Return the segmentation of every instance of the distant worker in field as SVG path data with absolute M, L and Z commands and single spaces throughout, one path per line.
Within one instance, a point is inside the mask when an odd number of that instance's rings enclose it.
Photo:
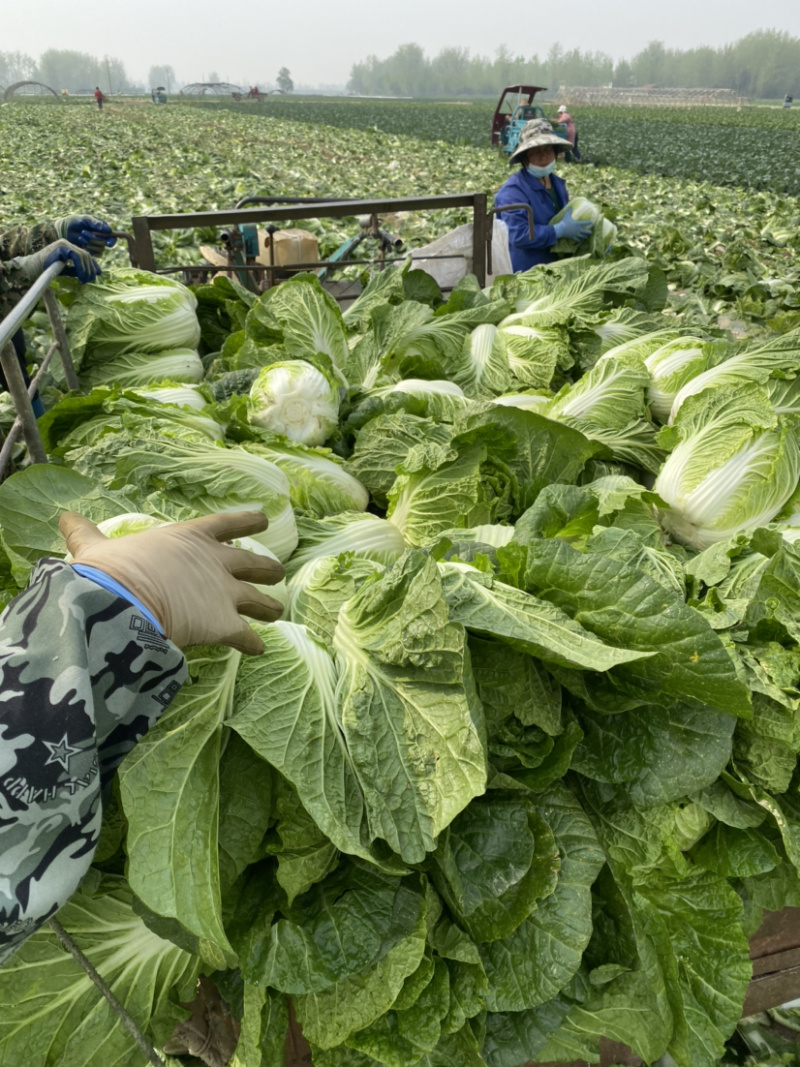
M 575 123 L 572 117 L 565 106 L 561 105 L 558 110 L 558 121 L 565 124 L 567 128 L 567 140 L 573 145 L 572 149 L 568 149 L 565 154 L 565 161 L 570 162 L 574 159 L 580 161 L 581 157 L 578 147 L 578 135 Z
M 574 220 L 569 210 L 561 221 L 552 226 L 549 221 L 568 204 L 569 196 L 565 182 L 554 173 L 558 152 L 565 152 L 569 143 L 556 135 L 550 123 L 543 119 L 532 119 L 523 127 L 517 148 L 510 158 L 509 165 L 520 164 L 519 170 L 506 181 L 496 195 L 495 202 L 497 207 L 518 203 L 528 203 L 532 210 L 534 231 L 532 239 L 529 234 L 527 211 L 520 209 L 504 211 L 499 216 L 508 228 L 510 259 L 515 272 L 526 270 L 535 265 L 551 262 L 555 257 L 550 250 L 561 237 L 576 241 L 584 239 L 591 233 L 594 223 Z
M 61 260 L 66 263 L 65 273 L 77 278 L 83 283 L 93 280 L 101 271 L 95 260 L 105 249 L 117 243 L 107 222 L 89 215 L 72 215 L 52 221 L 45 221 L 32 226 L 18 226 L 0 233 L 0 320 L 4 319 L 30 287 L 48 267 Z M 24 334 L 21 327 L 11 338 L 26 381 Z M 38 418 L 44 410 L 37 394 L 33 401 L 34 411 Z M 0 385 L 5 389 L 6 383 L 0 371 Z
M 99 86 L 96 86 L 94 93 L 94 98 L 97 103 L 99 111 L 102 111 L 103 102 L 104 98 L 103 94 Z

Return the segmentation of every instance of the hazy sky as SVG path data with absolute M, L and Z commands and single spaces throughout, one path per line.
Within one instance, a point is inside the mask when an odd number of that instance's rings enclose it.
M 515 53 L 544 55 L 555 40 L 565 47 L 607 51 L 616 59 L 631 56 L 652 39 L 662 40 L 668 46 L 684 48 L 700 44 L 722 45 L 759 28 L 778 29 L 800 37 L 800 1 L 773 0 L 763 7 L 748 0 L 604 0 L 560 0 L 547 4 L 494 4 L 479 0 L 297 0 L 236 3 L 223 0 L 111 0 L 80 4 L 63 0 L 35 0 L 13 3 L 7 0 L 0 18 L 0 51 L 25 51 L 36 58 L 48 48 L 63 48 L 122 58 L 131 78 L 145 80 L 151 64 L 172 63 L 181 82 L 200 80 L 212 70 L 233 81 L 273 79 L 282 65 L 288 66 L 295 81 L 309 84 L 346 83 L 352 63 L 372 53 L 384 58 L 403 42 L 416 41 L 431 54 L 446 46 L 460 46 L 487 55 L 505 42 Z

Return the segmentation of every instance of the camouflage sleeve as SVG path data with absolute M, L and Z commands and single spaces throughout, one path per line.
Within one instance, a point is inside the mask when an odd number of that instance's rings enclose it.
M 157 720 L 179 690 L 188 673 L 182 652 L 154 628 L 132 605 L 76 573 L 68 564 L 50 558 L 37 564 L 28 587 L 7 608 L 0 619 L 0 943 L 0 967 L 26 937 L 53 915 L 73 894 L 88 870 L 97 844 L 101 820 L 101 790 L 125 755 Z
M 7 231 L 0 232 L 0 320 L 7 316 L 30 285 L 24 273 L 17 267 L 9 262 L 17 257 L 31 255 L 59 238 L 52 222 L 46 221 L 32 226 L 19 226 Z

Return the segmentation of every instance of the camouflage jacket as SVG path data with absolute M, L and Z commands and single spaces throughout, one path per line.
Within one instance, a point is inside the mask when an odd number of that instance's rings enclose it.
M 102 815 L 101 790 L 124 757 L 164 712 L 186 679 L 186 662 L 180 650 L 165 638 L 132 605 L 79 574 L 61 560 L 47 559 L 36 565 L 27 589 L 12 601 L 0 618 L 0 933 L 0 967 L 26 937 L 56 913 L 77 888 L 89 868 L 98 840 Z
M 59 238 L 52 222 L 47 221 L 31 226 L 19 226 L 4 232 L 0 232 L 0 320 L 7 316 L 31 284 L 24 273 L 10 261 L 18 257 L 28 255 L 40 250 Z

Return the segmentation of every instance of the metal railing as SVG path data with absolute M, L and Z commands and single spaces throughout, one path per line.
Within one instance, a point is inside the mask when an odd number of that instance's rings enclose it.
M 132 219 L 133 241 L 132 256 L 142 270 L 157 271 L 152 241 L 152 231 L 264 222 L 282 223 L 315 218 L 339 218 L 377 215 L 401 211 L 438 210 L 452 208 L 473 209 L 472 270 L 481 285 L 485 284 L 486 275 L 487 215 L 487 195 L 483 193 L 461 193 L 426 197 L 384 198 L 369 200 L 302 200 L 298 198 L 257 198 L 261 200 L 300 200 L 276 205 L 262 203 L 257 207 L 163 215 L 137 216 Z M 264 273 L 279 272 L 285 268 L 267 265 L 259 267 Z
M 51 289 L 51 284 L 64 268 L 64 262 L 57 262 L 48 268 L 31 286 L 7 317 L 0 322 L 0 361 L 16 413 L 16 418 L 0 449 L 0 479 L 6 470 L 21 431 L 31 463 L 47 463 L 47 458 L 31 404 L 39 384 L 49 367 L 54 355 L 58 352 L 68 389 L 77 390 L 79 386 L 56 296 Z M 54 340 L 45 356 L 35 377 L 27 387 L 11 339 L 37 305 L 40 299 L 44 300 L 53 333 Z

